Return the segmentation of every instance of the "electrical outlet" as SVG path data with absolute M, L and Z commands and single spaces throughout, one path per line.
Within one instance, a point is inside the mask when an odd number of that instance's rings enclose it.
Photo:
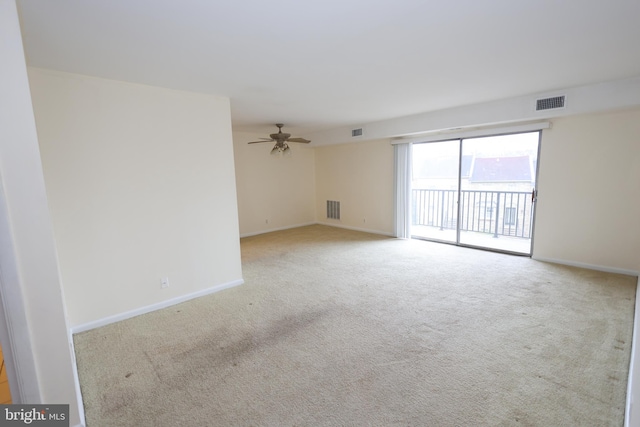
M 161 279 L 161 288 L 168 288 L 169 286 L 169 279 L 168 277 L 164 277 L 162 278 Z

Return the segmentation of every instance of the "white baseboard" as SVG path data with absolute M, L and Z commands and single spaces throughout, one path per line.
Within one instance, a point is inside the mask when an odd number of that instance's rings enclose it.
M 346 229 L 350 230 L 363 232 L 391 237 L 394 237 L 394 234 L 389 232 L 384 232 L 377 230 L 363 228 L 348 226 L 335 222 L 317 222 L 317 224 Z
M 532 259 L 539 261 L 546 262 L 588 269 L 605 272 L 623 274 L 633 276 L 640 276 L 640 273 L 636 270 L 625 269 L 591 264 L 571 261 L 560 259 L 548 258 L 533 256 Z
M 640 382 L 640 360 L 636 360 L 640 355 L 640 350 L 637 349 L 639 336 L 638 328 L 640 327 L 640 277 L 639 277 L 636 290 L 635 310 L 634 319 L 632 340 L 631 355 L 630 359 L 626 401 L 625 410 L 625 416 L 624 427 L 636 427 L 640 426 L 640 415 L 634 412 L 634 387 L 636 386 L 636 382 Z
M 74 427 L 85 427 L 86 421 L 83 400 L 79 379 L 75 348 L 71 331 L 68 331 L 68 338 L 70 347 L 72 363 L 74 386 L 76 392 L 77 400 L 76 405 L 77 403 L 78 412 L 80 420 L 80 424 L 79 424 Z
M 308 222 L 310 223 L 305 223 L 276 228 L 272 228 L 264 230 L 259 231 L 240 234 L 240 238 L 248 237 L 272 232 L 285 230 L 295 228 L 318 224 L 315 222 Z
M 220 284 L 207 289 L 184 295 L 171 299 L 147 306 L 94 321 L 72 327 L 70 332 L 73 334 L 83 332 L 140 315 L 161 309 L 190 300 L 243 284 L 244 279 L 238 279 L 231 282 Z

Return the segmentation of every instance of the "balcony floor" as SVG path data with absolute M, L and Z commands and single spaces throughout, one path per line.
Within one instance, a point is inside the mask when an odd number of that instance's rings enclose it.
M 460 244 L 464 245 L 487 248 L 495 250 L 510 252 L 521 254 L 529 255 L 531 247 L 531 239 L 527 238 L 503 236 L 494 237 L 492 233 L 486 233 L 461 231 L 460 236 Z M 441 231 L 439 227 L 416 225 L 412 225 L 411 231 L 412 237 L 443 241 L 455 243 L 456 239 L 456 230 L 445 229 Z

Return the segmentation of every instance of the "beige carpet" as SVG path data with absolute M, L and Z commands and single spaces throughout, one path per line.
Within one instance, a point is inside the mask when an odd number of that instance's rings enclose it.
M 623 422 L 635 295 L 636 278 L 538 262 L 530 259 L 421 241 L 399 240 L 323 226 L 311 226 L 242 239 L 244 285 L 146 315 L 74 336 L 88 426 L 621 426 Z

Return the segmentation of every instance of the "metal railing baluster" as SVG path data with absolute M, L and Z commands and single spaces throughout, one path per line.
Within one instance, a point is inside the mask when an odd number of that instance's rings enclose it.
M 461 230 L 493 234 L 495 238 L 502 235 L 515 237 L 530 238 L 533 212 L 533 204 L 529 202 L 530 192 L 524 192 L 474 190 L 462 190 L 460 195 L 461 211 Z M 433 189 L 412 189 L 412 220 L 414 225 L 437 226 L 440 230 L 449 229 L 455 229 L 457 225 L 455 203 L 457 190 Z M 501 218 L 503 222 L 508 219 L 508 224 L 500 226 Z M 501 208 L 505 210 L 504 215 L 499 214 Z M 514 210 L 514 197 L 516 200 Z M 505 209 L 509 209 L 508 214 Z

